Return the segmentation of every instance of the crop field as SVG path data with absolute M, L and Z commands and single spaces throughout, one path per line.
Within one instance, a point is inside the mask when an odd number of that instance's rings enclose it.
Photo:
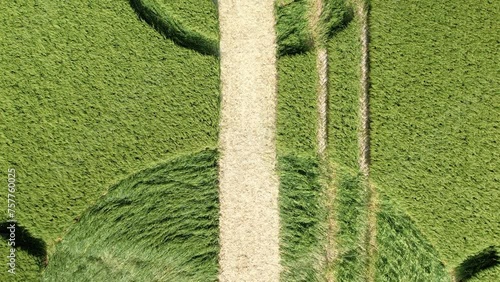
M 216 281 L 218 266 L 217 262 L 218 250 L 218 203 L 216 154 L 215 150 L 205 150 L 197 153 L 181 156 L 146 170 L 134 174 L 111 187 L 106 195 L 97 201 L 97 203 L 84 213 L 79 222 L 66 236 L 63 242 L 57 246 L 57 250 L 45 272 L 43 281 L 88 281 L 90 276 L 95 281 L 105 281 L 111 277 L 116 281 Z
M 405 1 L 385 1 L 373 0 L 370 20 L 371 38 L 371 60 L 372 162 L 373 180 L 383 187 L 384 191 L 406 211 L 437 251 L 448 268 L 454 267 L 466 258 L 490 246 L 500 244 L 500 219 L 498 211 L 500 207 L 499 174 L 498 125 L 499 121 L 498 40 L 500 5 L 494 1 Z M 482 274 L 482 281 L 496 281 L 500 279 L 499 267 Z
M 336 240 L 337 255 L 332 268 L 334 277 L 339 281 L 366 281 L 372 279 L 376 281 L 447 281 L 447 274 L 435 251 L 417 229 L 412 221 L 394 205 L 390 203 L 381 190 L 379 209 L 377 213 L 376 237 L 377 251 L 375 258 L 370 258 L 366 251 L 365 234 L 368 222 L 367 189 L 360 172 L 358 160 L 359 152 L 358 142 L 360 126 L 360 108 L 359 110 L 361 45 L 359 37 L 360 23 L 358 16 L 354 13 L 354 17 L 328 41 L 329 69 L 329 104 L 328 151 L 329 159 L 333 164 L 334 175 L 332 183 L 336 195 L 334 204 L 337 225 Z M 370 260 L 374 260 L 375 268 L 375 276 L 370 278 L 367 269 Z
M 490 71 L 476 69 L 476 76 L 484 73 L 485 77 L 479 79 L 487 89 L 475 92 L 483 98 L 461 91 L 467 81 L 448 85 L 445 78 L 442 83 L 430 76 L 441 73 L 451 79 L 444 70 L 470 73 L 465 63 L 454 67 L 443 65 L 441 55 L 435 49 L 461 45 L 465 54 L 472 47 L 477 56 L 482 56 L 481 50 L 495 49 L 484 42 L 494 42 L 486 36 L 483 42 L 465 44 L 439 42 L 450 29 L 442 28 L 443 35 L 436 35 L 432 41 L 422 27 L 422 40 L 415 42 L 413 32 L 438 18 L 444 19 L 447 10 L 442 8 L 438 2 L 434 4 L 419 2 L 420 9 L 425 9 L 429 18 L 417 20 L 421 15 L 415 3 L 404 4 L 404 10 L 394 9 L 395 2 L 372 1 L 369 25 L 371 35 L 370 50 L 371 81 L 370 98 L 372 149 L 372 180 L 380 191 L 380 203 L 377 219 L 377 245 L 375 281 L 446 281 L 451 278 L 445 274 L 466 258 L 491 245 L 498 245 L 498 226 L 492 212 L 498 208 L 493 203 L 486 204 L 488 194 L 496 199 L 494 170 L 499 169 L 494 157 L 476 154 L 478 143 L 468 145 L 463 140 L 473 141 L 475 135 L 485 145 L 494 143 L 495 127 L 490 113 L 495 111 L 492 92 L 499 87 L 492 84 L 493 64 Z M 359 65 L 360 59 L 359 22 L 356 17 L 329 41 L 329 155 L 337 170 L 336 180 L 338 225 L 337 242 L 341 256 L 336 267 L 337 278 L 342 281 L 363 281 L 363 250 L 353 244 L 360 232 L 356 230 L 355 218 L 363 219 L 366 212 L 363 203 L 363 188 L 356 176 L 358 153 L 357 141 L 359 128 L 359 104 L 358 100 L 360 71 Z M 466 164 L 457 158 L 464 153 L 446 153 L 445 146 L 458 150 L 471 149 L 470 161 L 481 158 L 490 165 L 489 175 L 474 176 L 474 166 L 465 169 Z M 464 179 L 465 174 L 476 180 L 475 191 L 468 205 L 444 204 L 442 194 L 449 193 L 451 203 L 456 203 L 457 195 L 466 195 L 471 190 L 464 190 L 457 180 Z M 444 247 L 451 244 L 450 236 L 463 234 L 461 227 L 476 235 L 475 244 L 467 238 L 457 237 L 461 245 L 455 248 L 455 254 L 446 257 Z M 494 281 L 499 268 L 493 268 L 479 273 L 475 279 L 479 281 Z M 469 102 L 456 109 L 447 104 L 453 93 L 459 94 Z M 444 112 L 461 116 L 453 122 L 440 119 L 434 125 L 432 118 Z M 449 192 L 450 186 L 432 187 L 428 185 L 442 182 L 455 174 L 455 188 Z M 482 230 L 464 225 L 468 213 L 471 221 L 483 217 Z M 463 128 L 463 122 L 468 122 L 469 130 L 463 129 L 462 140 L 453 140 L 452 129 Z M 447 171 L 432 170 L 429 165 L 436 167 L 436 157 L 448 164 Z M 444 147 L 437 151 L 430 150 L 428 144 L 416 142 L 427 139 L 433 144 L 440 142 Z M 482 19 L 489 10 L 489 20 L 498 8 L 485 4 Z M 485 33 L 495 24 L 475 19 Z M 483 119 L 476 115 L 463 120 L 466 111 L 485 114 Z M 420 87 L 415 82 L 422 72 L 426 73 L 420 88 L 408 89 L 408 87 Z M 428 89 L 433 78 L 438 93 Z M 476 247 L 468 251 L 463 244 L 468 242 Z M 488 130 L 476 125 L 478 121 L 490 126 Z M 457 228 L 446 227 L 445 222 L 455 222 Z M 426 128 L 418 121 L 435 128 L 418 133 Z M 445 230 L 437 240 L 435 229 Z M 406 14 L 414 16 L 416 21 L 407 21 Z M 483 206 L 485 211 L 480 211 L 472 205 L 472 200 L 477 207 Z M 437 89 L 449 89 L 449 94 L 444 94 Z M 445 123 L 456 124 L 447 130 Z M 490 153 L 495 150 L 491 147 L 484 151 Z M 437 10 L 441 11 L 439 15 L 431 15 Z M 442 102 L 435 102 L 443 94 Z M 440 104 L 450 110 L 439 109 Z M 415 170 L 420 171 L 420 177 L 415 175 Z M 482 190 L 484 194 L 482 199 L 478 197 Z M 473 106 L 471 99 L 480 104 Z M 445 62 L 457 62 L 456 58 Z M 396 25 L 402 33 L 395 31 Z M 421 73 L 410 73 L 416 69 Z M 422 155 L 428 155 L 427 159 L 422 159 Z M 415 61 L 407 61 L 409 56 Z M 388 205 L 388 195 L 392 199 Z M 460 30 L 456 34 L 460 39 Z M 428 190 L 434 190 L 434 196 Z
M 16 195 L 18 223 L 29 231 L 34 238 L 39 238 L 46 242 L 49 255 L 53 254 L 56 241 L 60 240 L 88 207 L 93 205 L 110 186 L 134 172 L 183 152 L 198 151 L 204 147 L 216 147 L 219 105 L 219 71 L 218 58 L 204 55 L 172 43 L 140 19 L 127 1 L 64 1 L 12 1 L 2 6 L 0 27 L 2 56 L 0 60 L 1 166 L 2 171 L 7 171 L 7 167 L 14 167 L 17 172 L 18 187 Z M 44 259 L 33 257 L 20 246 L 17 281 L 35 281 Z M 7 272 L 1 269 L 0 280 L 7 281 Z M 7 256 L 8 248 L 2 248 L 2 257 Z M 0 196 L 6 198 L 5 190 L 1 190 Z
M 278 151 L 280 155 L 285 155 L 292 152 L 296 154 L 300 154 L 312 156 L 317 150 L 317 146 L 315 138 L 317 129 L 316 122 L 317 111 L 316 108 L 316 81 L 317 77 L 315 53 L 309 52 L 307 53 L 281 57 L 278 62 L 278 116 L 277 135 Z M 303 70 L 299 74 L 296 70 Z
M 278 169 L 280 180 L 280 197 L 281 227 L 280 244 L 283 269 L 281 281 L 321 281 L 321 258 L 325 233 L 324 223 L 326 218 L 326 211 L 323 203 L 323 193 L 320 183 L 319 161 L 316 153 L 317 149 L 315 138 L 316 134 L 316 67 L 315 55 L 312 51 L 307 53 L 281 57 L 278 62 L 278 118 L 277 123 Z M 298 74 L 295 70 L 306 70 Z
M 368 260 L 363 239 L 367 223 L 366 191 L 358 168 L 358 131 L 359 125 L 358 112 L 360 44 L 358 37 L 359 23 L 354 19 L 344 27 L 335 31 L 328 42 L 329 66 L 329 103 L 328 154 L 335 174 L 329 184 L 334 186 L 337 193 L 333 205 L 337 231 L 334 237 L 337 256 L 332 262 L 325 261 L 327 238 L 332 235 L 327 224 L 328 216 L 324 183 L 325 177 L 322 173 L 322 165 L 317 156 L 316 124 L 317 114 L 317 72 L 315 68 L 315 52 L 307 52 L 299 55 L 282 56 L 278 63 L 279 76 L 278 123 L 278 150 L 280 157 L 280 167 L 282 222 L 282 260 L 283 268 L 282 281 L 322 281 L 326 276 L 340 281 L 367 281 L 366 267 Z M 405 214 L 396 208 L 385 195 L 377 216 L 378 237 L 378 254 L 374 263 L 376 268 L 374 280 L 379 281 L 445 281 L 449 281 L 449 277 L 435 250 Z
M 487 0 L 446 1 L 442 0 L 275 0 L 275 21 L 276 59 L 277 92 L 276 108 L 265 113 L 277 114 L 273 141 L 277 161 L 279 234 L 269 240 L 279 247 L 279 281 L 390 282 L 394 281 L 479 282 L 500 281 L 500 168 L 498 143 L 500 118 L 499 37 L 500 2 Z M 219 27 L 218 0 L 40 1 L 6 1 L 0 10 L 0 167 L 5 179 L 9 168 L 15 168 L 16 277 L 8 273 L 6 263 L 0 270 L 0 281 L 108 281 L 229 281 L 221 273 L 224 241 L 222 235 L 221 157 L 225 154 L 218 131 L 224 132 L 224 95 L 253 93 L 224 92 L 220 46 L 223 24 Z M 0 216 L 1 262 L 7 262 L 9 230 L 8 212 Z M 242 259 L 241 272 L 257 267 Z M 9 198 L 6 184 L 0 190 L 1 198 Z M 322 123 L 323 105 L 326 109 L 326 130 Z M 245 113 L 230 118 L 245 120 Z M 320 97 L 326 90 L 326 105 Z M 365 28 L 369 41 L 362 39 Z M 362 121 L 369 121 L 366 132 Z

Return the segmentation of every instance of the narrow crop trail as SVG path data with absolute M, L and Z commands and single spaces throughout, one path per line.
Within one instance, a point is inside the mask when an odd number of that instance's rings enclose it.
M 276 170 L 276 109 L 277 99 L 276 42 L 274 0 L 218 0 L 219 9 L 222 107 L 220 126 L 220 145 L 221 157 L 219 165 L 220 209 L 220 232 L 219 281 L 279 281 L 280 268 L 279 241 L 279 209 L 278 202 L 279 182 Z
M 370 164 L 370 129 L 369 124 L 370 120 L 369 103 L 369 40 L 368 5 L 366 0 L 357 0 L 356 5 L 357 15 L 360 22 L 361 61 L 360 66 L 361 70 L 359 103 L 360 121 L 360 128 L 358 136 L 359 145 L 359 167 L 364 179 L 364 184 L 367 190 L 367 202 L 368 224 L 365 236 L 365 244 L 367 252 L 367 281 L 371 282 L 375 280 L 375 258 L 377 246 L 376 238 L 377 234 L 377 224 L 376 220 L 377 210 L 377 192 L 375 186 L 370 183 L 370 172 L 369 168 Z
M 334 179 L 333 175 L 334 171 L 327 163 L 328 128 L 328 52 L 326 47 L 328 38 L 323 37 L 327 35 L 321 22 L 325 4 L 323 0 L 313 0 L 311 2 L 309 22 L 312 33 L 315 51 L 316 51 L 316 67 L 318 75 L 317 94 L 317 112 L 318 110 L 317 133 L 316 137 L 318 149 L 318 154 L 323 164 L 323 173 L 327 175 L 326 179 Z M 325 257 L 323 263 L 323 268 L 325 272 L 325 280 L 328 282 L 335 282 L 335 275 L 333 269 L 337 256 L 337 249 L 335 237 L 338 231 L 334 205 L 337 191 L 335 186 L 329 180 L 322 184 L 325 188 L 325 205 L 328 211 L 326 226 L 326 236 Z
M 325 150 L 326 152 L 328 134 L 327 129 L 327 115 L 328 99 L 327 101 L 328 93 L 328 55 L 326 47 L 319 47 L 317 50 L 317 66 L 319 78 L 318 101 L 318 130 L 317 134 L 318 144 L 318 152 L 321 158 L 325 158 Z
M 323 26 L 320 22 L 324 4 L 322 0 L 315 0 L 312 2 L 310 22 L 311 29 L 313 33 L 314 43 L 317 54 L 316 63 L 318 74 L 318 93 L 317 97 L 318 117 L 317 139 L 318 147 L 318 153 L 324 160 L 326 151 L 328 134 L 327 130 L 328 96 L 328 55 L 325 41 L 327 40 L 320 37 L 326 33 L 322 30 Z

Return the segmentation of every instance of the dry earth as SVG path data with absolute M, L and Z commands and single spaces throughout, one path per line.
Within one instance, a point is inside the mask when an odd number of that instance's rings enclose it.
M 221 157 L 219 165 L 220 197 L 220 240 L 221 248 L 219 260 L 220 270 L 219 281 L 279 281 L 280 267 L 279 244 L 279 216 L 278 201 L 279 183 L 276 171 L 276 103 L 277 97 L 276 46 L 274 0 L 218 0 L 219 9 L 222 97 L 222 106 L 220 130 L 220 143 Z

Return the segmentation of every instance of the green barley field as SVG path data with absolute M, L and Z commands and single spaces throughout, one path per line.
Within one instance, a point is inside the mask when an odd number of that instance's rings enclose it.
M 136 172 L 166 161 L 181 153 L 197 152 L 207 147 L 215 147 L 217 142 L 219 103 L 219 65 L 217 57 L 203 55 L 193 50 L 179 46 L 159 33 L 139 18 L 137 13 L 127 1 L 11 1 L 2 5 L 0 30 L 2 55 L 0 61 L 1 140 L 0 147 L 2 172 L 13 166 L 17 172 L 17 221 L 35 238 L 42 239 L 46 244 L 50 262 L 63 258 L 57 249 L 60 241 L 71 246 L 71 238 L 79 238 L 72 232 L 79 232 L 87 222 L 82 219 L 110 188 Z M 20 245 L 17 281 L 37 281 L 45 266 L 41 258 L 31 256 Z M 6 265 L 2 264 L 0 281 L 8 281 Z M 72 281 L 53 276 L 53 272 L 47 271 L 49 281 Z M 7 256 L 8 248 L 2 248 L 2 257 Z M 122 248 L 131 243 L 124 240 Z M 2 188 L 0 195 L 5 198 L 5 192 Z M 61 272 L 55 261 L 54 269 Z M 76 253 L 70 253 L 67 260 Z
M 373 0 L 370 19 L 371 37 L 370 50 L 371 54 L 372 168 L 374 181 L 401 207 L 406 210 L 417 226 L 435 248 L 448 268 L 454 267 L 468 257 L 490 246 L 500 246 L 500 194 L 498 177 L 500 170 L 498 143 L 500 115 L 498 53 L 498 20 L 500 16 L 500 3 L 493 1 L 386 1 Z M 497 267 L 481 275 L 484 281 L 495 281 L 500 279 L 500 269 Z
M 75 1 L 29 0 L 4 2 L 0 11 L 0 164 L 3 180 L 0 196 L 6 201 L 0 224 L 2 266 L 0 281 L 181 281 L 217 281 L 219 248 L 218 141 L 220 103 L 219 34 L 216 0 L 89 0 Z M 281 281 L 396 282 L 500 281 L 500 182 L 500 151 L 498 147 L 500 115 L 499 52 L 500 2 L 487 0 L 370 0 L 368 18 L 369 44 L 370 176 L 365 180 L 359 167 L 361 48 L 360 31 L 362 27 L 355 0 L 324 0 L 318 39 L 311 25 L 312 0 L 276 0 L 276 17 L 278 90 L 276 135 L 279 179 Z M 324 158 L 318 154 L 318 80 L 317 57 L 320 47 L 328 52 L 327 146 Z M 7 169 L 16 170 L 16 276 L 8 274 Z M 376 210 L 369 210 L 369 184 L 377 190 Z M 376 252 L 369 254 L 368 235 L 375 235 Z M 376 233 L 369 233 L 370 218 L 375 218 Z

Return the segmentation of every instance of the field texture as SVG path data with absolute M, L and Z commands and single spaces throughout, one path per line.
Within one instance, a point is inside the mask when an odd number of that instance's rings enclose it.
M 278 61 L 278 120 L 277 131 L 278 153 L 282 155 L 292 152 L 299 154 L 303 154 L 310 155 L 317 151 L 316 133 L 317 127 L 316 91 L 317 87 L 317 77 L 315 53 L 310 52 L 308 53 L 291 56 L 283 56 Z
M 328 41 L 329 65 L 329 118 L 328 155 L 334 171 L 332 184 L 336 189 L 335 201 L 331 204 L 326 202 L 323 169 L 317 157 L 317 83 L 316 52 L 307 52 L 300 55 L 282 56 L 279 61 L 278 139 L 279 169 L 281 185 L 280 196 L 282 235 L 281 251 L 283 268 L 282 281 L 317 281 L 334 276 L 337 281 L 366 281 L 368 256 L 366 252 L 365 231 L 367 227 L 367 193 L 358 168 L 359 86 L 361 52 L 358 21 L 353 20 L 343 28 L 337 28 L 331 33 L 332 39 Z M 377 239 L 380 251 L 375 261 L 376 269 L 374 281 L 397 281 L 401 279 L 435 279 L 427 281 L 447 281 L 447 274 L 435 251 L 404 213 L 388 204 L 383 204 L 378 215 L 378 226 L 380 233 Z M 333 206 L 335 234 L 329 234 L 332 230 L 327 223 L 327 206 Z M 325 250 L 327 235 L 335 238 L 335 250 Z M 333 262 L 325 261 L 327 253 L 336 253 Z M 347 17 L 351 12 L 347 11 L 342 17 Z
M 281 281 L 322 281 L 323 273 L 324 249 L 326 230 L 325 224 L 326 218 L 326 210 L 324 204 L 324 193 L 320 184 L 320 173 L 318 160 L 313 157 L 298 156 L 290 154 L 279 158 L 280 187 L 281 239 L 281 261 L 283 268 L 281 275 Z
M 437 253 L 424 235 L 417 229 L 413 221 L 396 205 L 391 203 L 385 195 L 381 196 L 377 214 L 377 251 L 374 258 L 367 257 L 365 232 L 367 227 L 367 190 L 361 176 L 358 161 L 359 156 L 358 137 L 360 122 L 359 106 L 361 49 L 359 20 L 356 15 L 343 29 L 337 31 L 328 43 L 329 67 L 329 126 L 328 153 L 334 171 L 332 184 L 335 192 L 335 208 L 337 231 L 335 235 L 337 254 L 332 272 L 338 281 L 365 281 L 370 278 L 379 281 L 448 281 L 449 277 Z M 369 277 L 366 265 L 369 259 L 375 260 L 375 277 Z M 386 190 L 382 182 L 376 188 L 381 191 Z
M 329 85 L 328 121 L 329 125 L 328 136 L 328 153 L 332 161 L 340 165 L 356 170 L 358 169 L 358 138 L 357 133 L 359 122 L 359 110 L 358 99 L 360 88 L 359 82 L 360 72 L 359 63 L 361 60 L 361 48 L 359 40 L 359 25 L 358 21 L 354 20 L 349 22 L 347 26 L 335 34 L 335 37 L 328 41 Z
M 454 267 L 467 257 L 480 251 L 491 245 L 500 245 L 500 226 L 499 153 L 498 146 L 500 107 L 499 100 L 498 37 L 500 10 L 500 3 L 496 1 L 396 1 L 373 0 L 371 15 L 371 48 L 372 163 L 373 179 L 382 186 L 389 196 L 407 211 L 422 232 L 437 249 L 441 258 L 448 268 Z M 499 267 L 485 275 L 482 281 L 500 281 Z
M 219 72 L 218 59 L 176 45 L 162 36 L 139 18 L 127 1 L 107 1 L 59 1 L 12 1 L 3 5 L 0 18 L 1 49 L 0 68 L 0 148 L 2 152 L 1 169 L 5 172 L 9 166 L 18 171 L 17 219 L 34 237 L 43 239 L 47 243 L 50 255 L 53 251 L 56 239 L 63 236 L 85 209 L 93 204 L 110 186 L 131 173 L 176 154 L 216 145 L 219 101 Z M 32 268 L 21 257 L 18 263 L 19 269 L 38 269 L 36 263 Z M 0 271 L 0 280 L 6 280 L 6 271 Z M 17 281 L 34 281 L 19 275 Z M 2 256 L 7 255 L 7 248 L 2 248 Z M 5 190 L 0 195 L 5 198 Z
M 58 246 L 44 275 L 43 281 L 111 281 L 132 281 L 217 281 L 218 263 L 218 218 L 219 214 L 218 197 L 216 154 L 214 150 L 206 150 L 198 153 L 182 156 L 151 168 L 134 174 L 110 188 L 108 193 L 86 212 Z
M 311 32 L 308 27 L 307 17 L 308 15 L 308 2 L 304 0 L 276 0 L 276 28 L 278 45 L 278 51 L 280 55 L 287 55 L 306 52 L 312 48 L 312 37 Z
M 356 17 L 348 23 L 344 28 L 335 33 L 334 37 L 329 40 L 327 45 L 329 60 L 329 97 L 328 111 L 329 115 L 328 126 L 328 156 L 333 165 L 334 174 L 332 183 L 335 193 L 334 211 L 337 230 L 335 235 L 336 247 L 338 252 L 333 268 L 333 275 L 339 281 L 365 281 L 366 277 L 365 272 L 367 260 L 364 243 L 364 238 L 367 221 L 367 196 L 360 173 L 358 163 L 359 150 L 358 145 L 359 112 L 360 76 L 361 46 L 359 39 L 359 23 Z
M 278 118 L 277 123 L 278 169 L 280 180 L 280 206 L 281 228 L 280 241 L 282 270 L 281 281 L 321 281 L 322 273 L 321 266 L 323 258 L 325 232 L 324 227 L 326 212 L 323 200 L 324 194 L 319 183 L 320 179 L 319 161 L 317 157 L 316 132 L 317 116 L 316 103 L 317 73 L 315 69 L 316 63 L 315 53 L 309 52 L 298 55 L 282 56 L 278 61 Z
M 0 270 L 0 281 L 87 281 L 90 276 L 96 281 L 216 281 L 218 269 L 218 226 L 217 153 L 211 149 L 217 146 L 219 115 L 219 36 L 216 4 L 212 0 L 48 1 L 29 0 L 4 2 L 0 17 L 0 170 L 17 169 L 16 213 L 18 222 L 17 277 L 9 277 L 5 265 Z M 500 14 L 500 2 L 487 0 L 446 1 L 442 0 L 370 0 L 370 38 L 371 183 L 380 192 L 377 214 L 376 256 L 370 257 L 367 251 L 368 196 L 358 163 L 360 72 L 361 53 L 360 26 L 354 7 L 344 9 L 344 0 L 325 0 L 320 40 L 325 40 L 328 51 L 328 164 L 318 158 L 317 132 L 318 124 L 316 51 L 324 42 L 313 42 L 309 20 L 311 4 L 302 0 L 280 0 L 276 1 L 278 50 L 277 168 L 280 180 L 280 249 L 283 281 L 322 281 L 333 276 L 338 281 L 450 281 L 452 270 L 461 264 L 459 276 L 464 277 L 486 257 L 499 261 L 500 231 L 499 149 L 500 100 L 498 35 Z M 500 281 L 500 266 L 475 274 L 468 282 Z M 8 237 L 4 214 L 0 222 L 2 241 Z M 370 275 L 366 263 L 375 261 L 376 271 Z M 0 255 L 6 258 L 10 250 L 1 248 Z M 0 197 L 7 198 L 5 189 L 0 191 Z
M 416 227 L 410 218 L 394 206 L 394 205 L 385 195 L 379 196 L 379 211 L 377 217 L 377 249 L 375 281 L 383 282 L 416 281 L 449 282 L 451 278 L 435 249 Z

